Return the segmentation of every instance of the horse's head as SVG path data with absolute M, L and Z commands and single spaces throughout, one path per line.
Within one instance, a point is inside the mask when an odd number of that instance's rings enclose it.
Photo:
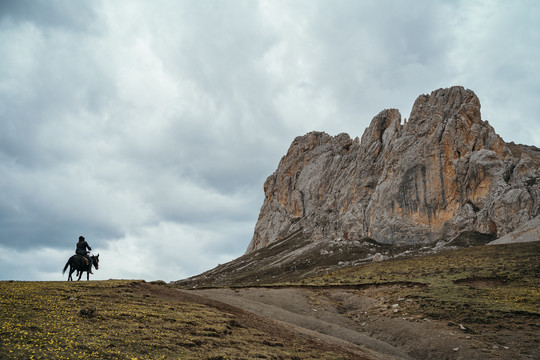
M 95 256 L 93 254 L 91 257 L 93 264 L 97 271 L 98 268 L 99 270 L 99 254 Z

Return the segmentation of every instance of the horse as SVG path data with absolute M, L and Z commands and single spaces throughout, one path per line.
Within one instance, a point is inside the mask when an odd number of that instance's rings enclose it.
M 70 267 L 68 278 L 68 281 L 73 281 L 72 274 L 76 269 L 78 272 L 78 281 L 80 280 L 84 271 L 88 272 L 87 273 L 87 281 L 89 281 L 90 270 L 93 264 L 97 271 L 99 264 L 99 254 L 95 256 L 94 255 L 90 256 L 90 264 L 86 266 L 86 262 L 81 255 L 74 255 L 69 258 L 66 264 L 63 269 L 62 274 L 64 274 L 68 266 Z

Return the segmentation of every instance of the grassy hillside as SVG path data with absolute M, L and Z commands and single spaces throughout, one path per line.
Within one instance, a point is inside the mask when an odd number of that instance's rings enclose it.
M 494 317 L 504 317 L 520 314 L 536 317 L 540 316 L 540 242 L 491 246 L 482 246 L 446 251 L 436 254 L 405 259 L 396 259 L 366 264 L 302 280 L 301 285 L 322 286 L 365 286 L 398 283 L 411 285 L 395 296 L 412 300 L 404 303 L 410 312 L 421 312 L 427 316 L 471 322 L 485 322 Z M 388 299 L 394 302 L 398 299 Z
M 516 352 L 535 353 L 540 344 L 540 242 L 488 246 L 484 245 L 458 249 L 447 249 L 435 254 L 421 248 L 412 249 L 389 247 L 379 244 L 355 246 L 334 245 L 329 257 L 321 253 L 321 244 L 305 245 L 300 237 L 279 243 L 221 266 L 197 277 L 177 283 L 188 288 L 211 286 L 228 286 L 239 287 L 250 286 L 281 287 L 286 286 L 315 288 L 320 296 L 327 297 L 325 290 L 332 288 L 343 288 L 362 296 L 367 296 L 376 300 L 368 313 L 357 313 L 355 309 L 340 308 L 353 321 L 365 322 L 365 315 L 403 318 L 413 322 L 432 322 L 458 333 L 465 333 L 484 344 L 505 344 Z M 357 265 L 350 265 L 352 259 L 363 251 L 363 257 L 378 251 L 391 259 L 383 261 L 364 261 Z M 291 242 L 301 249 L 309 249 L 301 252 L 299 257 L 287 258 L 286 254 Z M 469 236 L 458 240 L 465 245 L 484 243 L 484 239 Z
M 296 337 L 284 331 L 278 333 L 264 330 L 272 329 L 256 319 L 215 307 L 196 297 L 191 297 L 167 286 L 160 286 L 139 281 L 98 281 L 94 282 L 0 282 L 0 359 L 249 359 L 258 358 L 291 359 L 332 359 L 345 358 L 340 353 L 315 346 L 304 339 Z
M 296 282 L 314 275 L 373 261 L 371 260 L 377 253 L 388 257 L 398 256 L 400 254 L 411 254 L 420 255 L 433 250 L 423 245 L 393 246 L 380 244 L 368 238 L 357 241 L 350 241 L 342 240 L 313 242 L 308 235 L 298 232 L 280 241 L 221 265 L 202 274 L 186 279 L 177 281 L 176 285 L 188 288 L 235 286 L 247 286 L 276 283 L 291 282 Z
M 451 247 L 434 254 L 432 248 L 419 246 L 391 246 L 364 241 L 357 244 L 346 242 L 325 242 L 313 243 L 300 234 L 239 258 L 195 277 L 175 282 L 185 288 L 267 286 L 336 286 L 356 288 L 394 284 L 411 284 L 385 300 L 394 304 L 398 298 L 408 298 L 401 308 L 411 308 L 407 311 L 433 318 L 485 323 L 492 319 L 522 314 L 535 317 L 540 315 L 540 242 L 487 246 L 483 245 L 457 249 Z M 452 245 L 467 246 L 484 243 L 490 240 L 473 233 L 468 233 L 456 239 Z M 372 261 L 375 253 L 390 259 L 383 261 Z

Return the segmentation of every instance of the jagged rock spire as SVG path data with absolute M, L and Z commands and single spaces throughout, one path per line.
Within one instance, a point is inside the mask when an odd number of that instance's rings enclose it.
M 502 236 L 537 216 L 540 208 L 540 149 L 504 142 L 487 122 L 481 119 L 480 102 L 473 91 L 457 86 L 419 96 L 415 102 L 408 121 L 402 125 L 400 112 L 394 109 L 384 110 L 375 116 L 361 138 L 353 140 L 345 133 L 333 137 L 323 132 L 312 132 L 295 139 L 276 170 L 264 183 L 265 198 L 248 252 L 258 249 L 298 231 L 306 233 L 315 241 L 339 239 L 353 240 L 368 237 L 383 243 L 425 243 L 452 236 L 466 230 Z

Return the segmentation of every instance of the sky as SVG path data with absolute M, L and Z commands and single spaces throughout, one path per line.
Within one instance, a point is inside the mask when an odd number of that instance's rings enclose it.
M 263 183 L 274 171 L 294 138 L 315 130 L 335 135 L 344 132 L 360 138 L 373 117 L 386 108 L 398 108 L 407 119 L 416 97 L 456 84 L 475 91 L 482 104 L 482 115 L 505 141 L 540 146 L 540 1 L 333 0 L 256 0 L 138 1 L 0 0 L 0 280 L 66 280 L 61 270 L 74 251 L 78 236 L 84 235 L 95 253 L 100 255 L 100 267 L 90 279 L 135 279 L 172 281 L 196 275 L 242 255 L 249 244 L 264 198 Z

